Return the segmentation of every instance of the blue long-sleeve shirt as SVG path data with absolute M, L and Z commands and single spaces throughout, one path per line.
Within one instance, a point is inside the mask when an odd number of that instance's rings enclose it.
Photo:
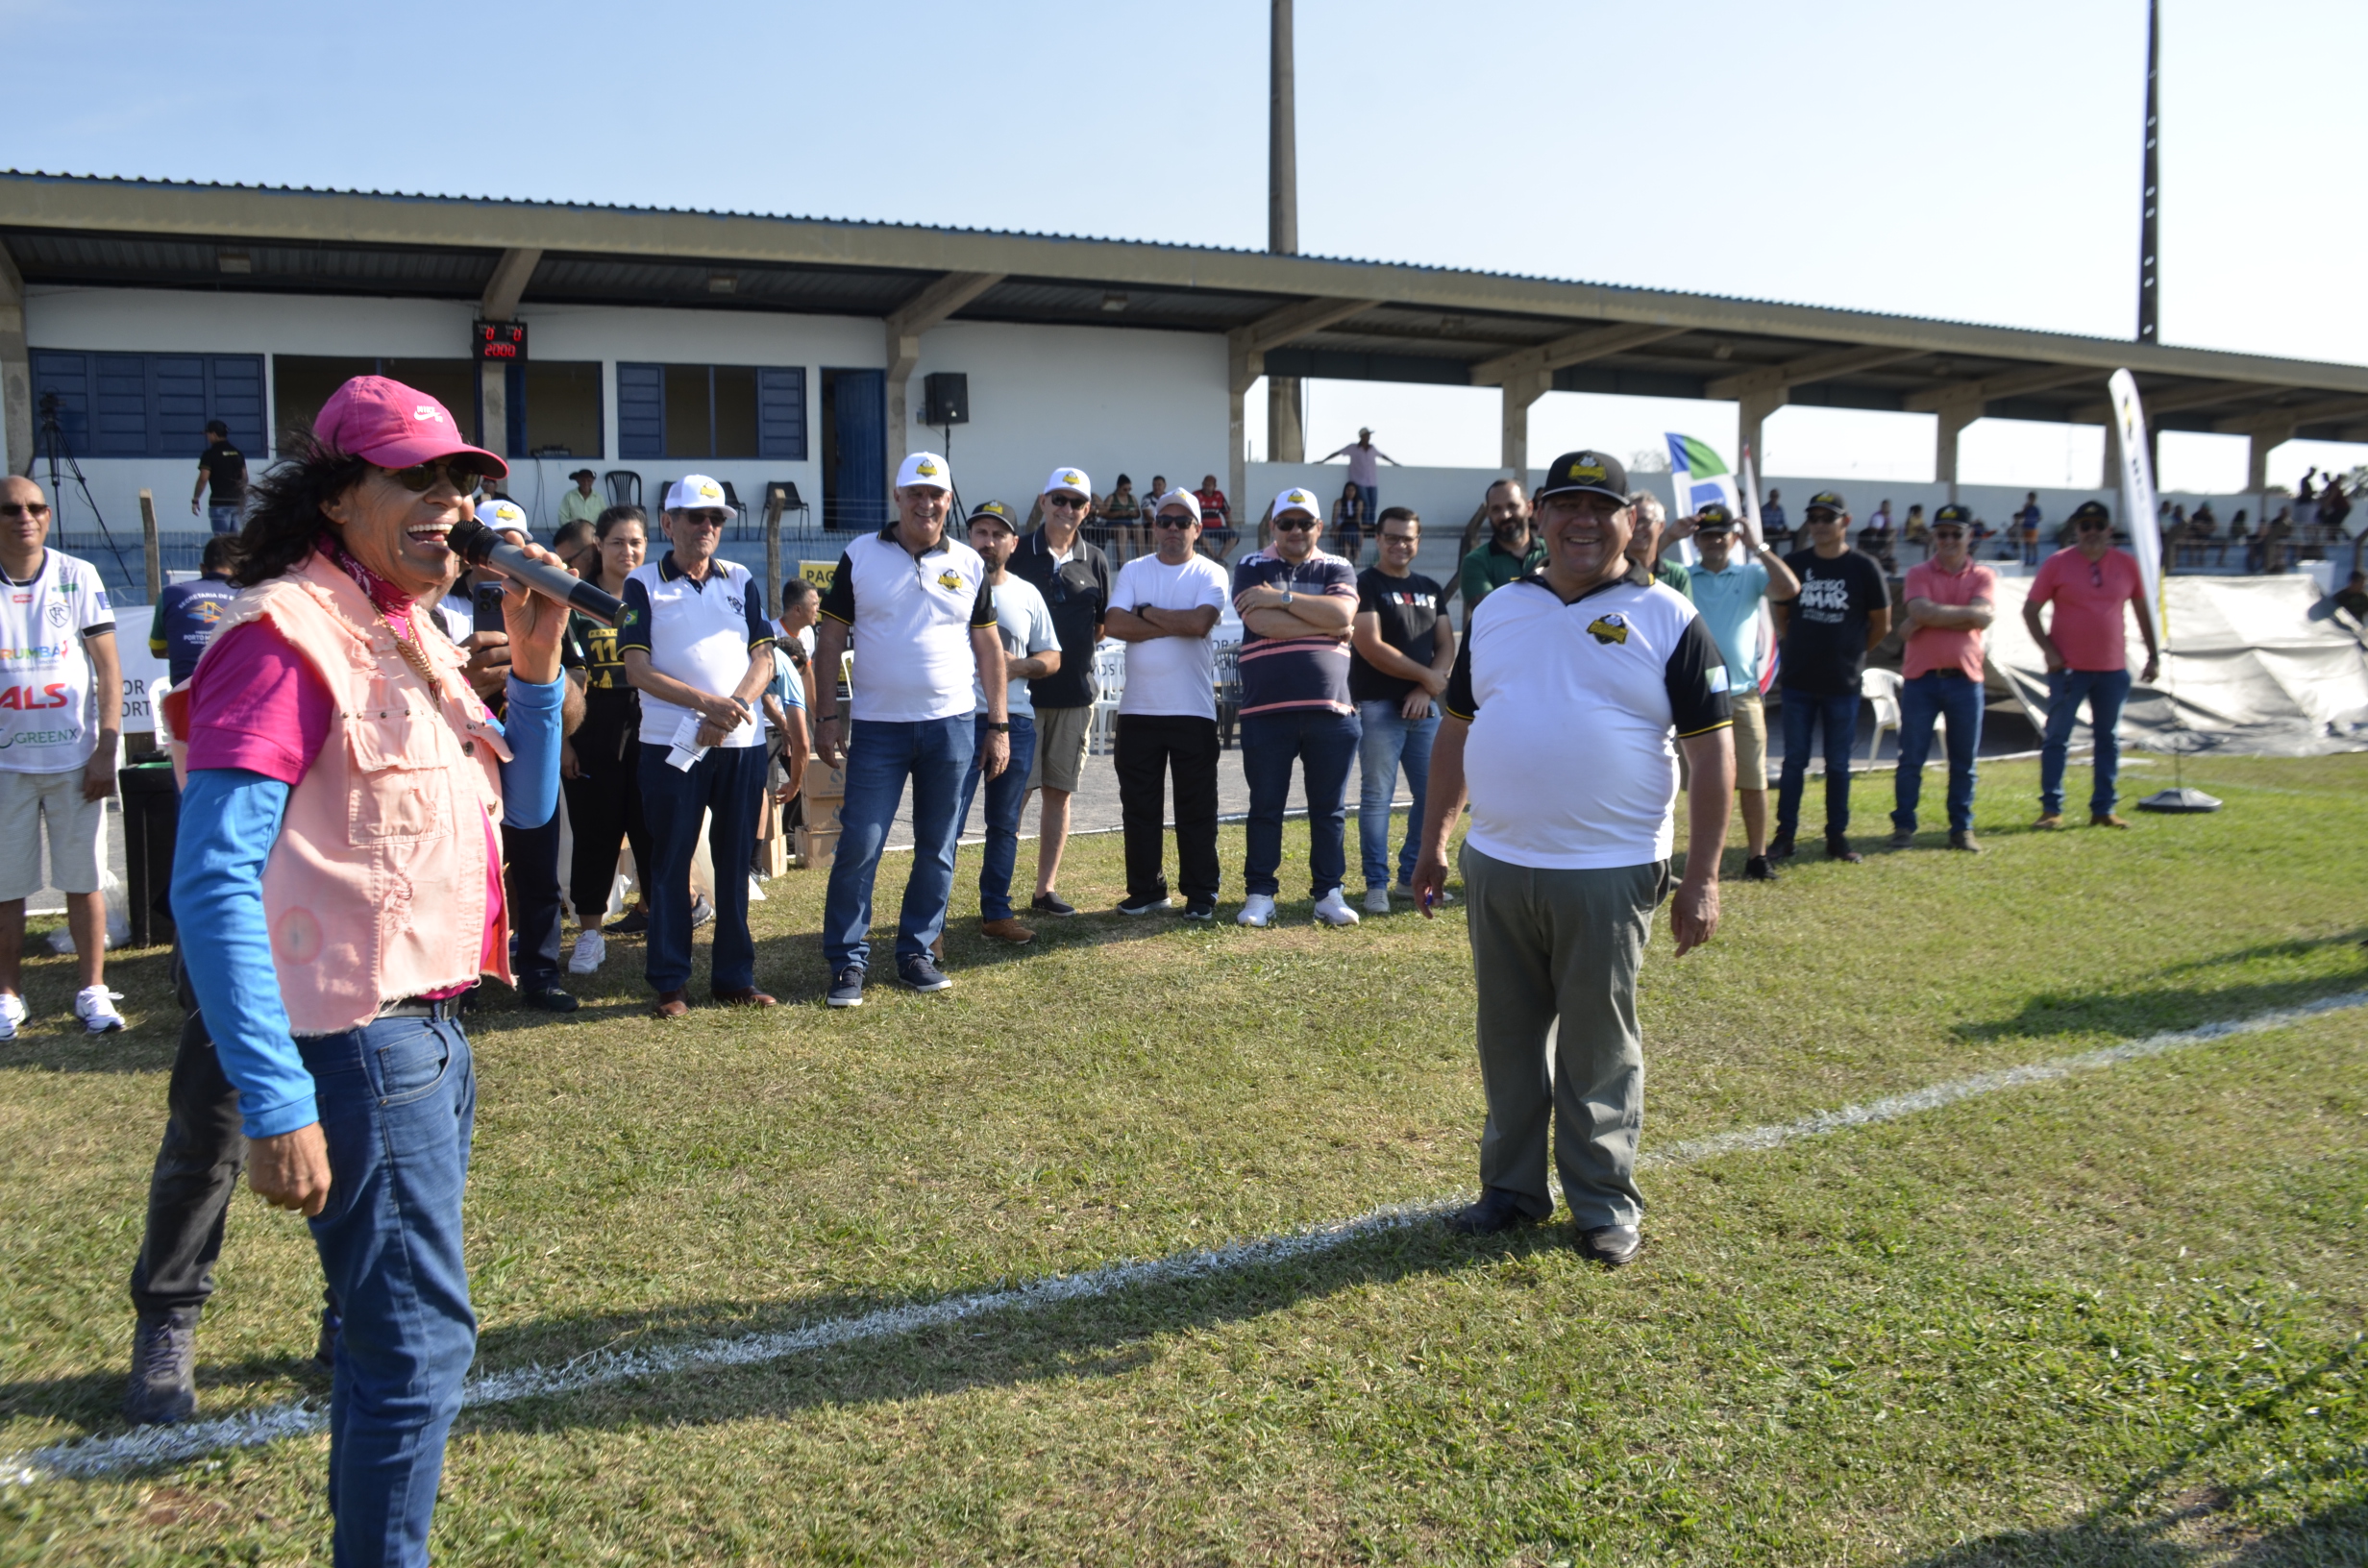
M 244 1132 L 250 1138 L 274 1137 L 317 1121 L 314 1085 L 293 1039 L 276 976 L 261 892 L 262 872 L 280 832 L 291 787 L 246 769 L 209 769 L 191 772 L 183 796 L 172 883 L 172 905 L 189 977 L 225 1075 L 238 1092 Z M 530 685 L 513 676 L 507 681 L 505 733 L 514 759 L 502 765 L 505 823 L 523 828 L 541 826 L 555 811 L 565 675 L 547 685 Z

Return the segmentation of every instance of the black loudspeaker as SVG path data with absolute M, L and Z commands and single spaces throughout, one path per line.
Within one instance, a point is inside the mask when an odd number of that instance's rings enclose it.
M 934 427 L 967 424 L 969 404 L 966 373 L 931 373 L 925 378 L 922 424 Z

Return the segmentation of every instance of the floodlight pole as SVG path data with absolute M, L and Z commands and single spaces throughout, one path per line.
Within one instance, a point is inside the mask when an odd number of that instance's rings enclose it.
M 1294 0 L 1270 0 L 1270 253 L 1294 256 L 1298 252 L 1295 157 L 1295 106 L 1294 38 Z M 1301 386 L 1297 378 L 1269 376 L 1269 461 L 1297 462 L 1304 461 L 1304 434 L 1300 404 Z M 1236 507 L 1246 503 L 1237 497 Z
M 2145 115 L 2143 149 L 2140 260 L 2137 342 L 2151 345 L 2158 342 L 2158 296 L 2159 94 L 2159 0 L 2149 0 Z

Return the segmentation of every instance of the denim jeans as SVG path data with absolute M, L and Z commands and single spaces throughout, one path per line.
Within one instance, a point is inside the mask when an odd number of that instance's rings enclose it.
M 926 955 L 943 929 L 952 883 L 961 781 L 974 754 L 974 720 L 968 715 L 907 723 L 853 720 L 847 754 L 841 837 L 827 885 L 822 933 L 827 968 L 833 973 L 850 965 L 868 968 L 875 878 L 886 836 L 908 777 L 913 787 L 915 848 L 900 914 L 896 950 L 898 963 Z
M 1246 716 L 1240 721 L 1242 760 L 1250 796 L 1247 818 L 1245 881 L 1247 894 L 1273 896 L 1280 891 L 1277 875 L 1282 854 L 1282 828 L 1294 761 L 1302 761 L 1310 837 L 1311 897 L 1320 899 L 1342 887 L 1345 874 L 1344 828 L 1346 778 L 1359 747 L 1359 720 L 1320 708 Z
M 754 950 L 748 921 L 748 894 L 759 807 L 766 777 L 767 754 L 762 747 L 714 747 L 685 771 L 672 767 L 666 746 L 651 744 L 640 747 L 639 782 L 654 863 L 645 875 L 651 913 L 644 971 L 652 988 L 661 992 L 686 989 L 693 970 L 690 873 L 703 815 L 708 816 L 715 915 L 712 942 L 710 988 L 720 993 L 753 985 Z
M 984 860 L 979 876 L 980 914 L 983 921 L 1011 919 L 1010 884 L 1016 862 L 1019 826 L 1034 755 L 1035 734 L 1032 715 L 1014 713 L 1009 716 L 1009 762 L 1002 773 L 986 782 Z M 956 818 L 957 827 L 966 822 L 984 771 L 988 717 L 982 713 L 974 718 L 974 752 L 964 773 Z
M 1936 716 L 1945 717 L 1949 772 L 1946 798 L 1950 831 L 1970 832 L 1977 773 L 1976 762 L 1984 709 L 1984 684 L 1958 672 L 1935 671 L 1903 682 L 1893 824 L 1899 831 L 1915 832 L 1924 766 L 1930 750 Z
M 1389 885 L 1389 839 L 1392 796 L 1401 765 L 1411 789 L 1412 806 L 1398 863 L 1397 883 L 1411 883 L 1424 810 L 1431 751 L 1440 722 L 1435 706 L 1427 719 L 1405 720 L 1400 702 L 1394 699 L 1360 701 L 1362 788 L 1359 816 L 1363 872 L 1368 888 Z
M 210 504 L 208 508 L 209 520 L 212 534 L 231 535 L 239 533 L 243 527 L 243 503 Z
M 2060 815 L 2063 807 L 2063 777 L 2066 770 L 2069 738 L 2083 701 L 2088 704 L 2092 731 L 2094 773 L 2090 802 L 2091 815 L 2109 815 L 2117 802 L 2118 721 L 2133 681 L 2128 670 L 2110 671 L 2067 671 L 2049 674 L 2049 702 L 2041 753 L 2041 802 L 2044 815 Z
M 1813 730 L 1822 729 L 1826 770 L 1826 835 L 1830 838 L 1845 835 L 1849 821 L 1850 770 L 1860 698 L 1857 694 L 1826 696 L 1787 689 L 1783 694 L 1784 756 L 1780 776 L 1776 841 L 1788 844 L 1796 834 Z
M 345 1306 L 333 1380 L 328 1502 L 333 1516 L 333 1559 L 343 1564 L 424 1564 L 449 1427 L 460 1407 L 463 1378 L 475 1355 L 476 1330 L 463 1258 L 462 1197 L 470 1153 L 475 1099 L 472 1055 L 465 1035 L 455 1021 L 391 1017 L 342 1034 L 298 1040 L 311 1076 L 332 1174 L 327 1205 L 309 1223 L 329 1286 Z

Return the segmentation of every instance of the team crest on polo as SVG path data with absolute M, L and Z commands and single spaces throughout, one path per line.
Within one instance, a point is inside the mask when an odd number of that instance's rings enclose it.
M 950 568 L 941 573 L 937 580 L 940 586 L 950 592 L 959 592 L 963 584 L 959 575 Z
M 1628 638 L 1629 628 L 1624 617 L 1615 611 L 1596 618 L 1587 628 L 1599 644 L 1605 645 L 1619 644 L 1624 645 Z

